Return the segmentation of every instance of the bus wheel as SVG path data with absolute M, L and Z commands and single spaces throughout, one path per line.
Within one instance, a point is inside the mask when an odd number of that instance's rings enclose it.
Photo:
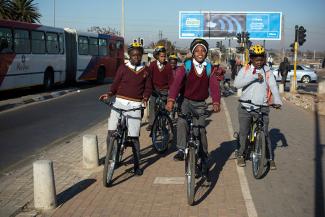
M 97 75 L 97 80 L 96 78 L 97 83 L 100 83 L 98 84 L 104 83 L 105 77 L 106 72 L 105 74 L 105 69 L 104 67 L 100 67 L 98 70 Z
M 53 70 L 49 69 L 47 69 L 44 74 L 44 78 L 43 85 L 45 90 L 49 90 L 53 88 L 54 84 L 54 75 Z

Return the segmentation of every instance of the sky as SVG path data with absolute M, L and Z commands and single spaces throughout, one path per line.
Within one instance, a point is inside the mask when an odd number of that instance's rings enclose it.
M 144 37 L 145 45 L 158 40 L 160 30 L 162 33 L 162 37 L 166 38 L 175 43 L 177 47 L 189 47 L 191 39 L 179 39 L 179 11 L 250 11 L 273 12 L 282 12 L 284 19 L 284 33 L 282 36 L 283 40 L 265 42 L 266 48 L 271 49 L 289 48 L 294 39 L 294 29 L 295 25 L 304 26 L 307 31 L 306 43 L 299 49 L 308 50 L 325 51 L 325 0 L 223 0 L 134 0 L 124 0 L 125 18 L 125 39 L 127 44 L 135 38 Z M 121 24 L 122 0 L 34 0 L 42 16 L 40 20 L 43 25 L 54 26 L 54 4 L 55 6 L 55 26 L 75 28 L 82 31 L 86 31 L 91 26 L 109 27 L 114 28 L 120 31 Z M 230 46 L 239 46 L 234 39 Z M 215 44 L 216 40 L 208 40 L 210 44 Z M 263 43 L 260 41 L 253 41 L 253 43 Z

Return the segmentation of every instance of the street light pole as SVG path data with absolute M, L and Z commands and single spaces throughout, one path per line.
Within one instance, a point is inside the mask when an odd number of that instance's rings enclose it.
M 55 26 L 55 16 L 56 10 L 55 12 L 56 3 L 55 5 L 56 1 L 57 0 L 54 0 L 54 28 Z
M 124 0 L 122 0 L 122 10 L 121 25 L 121 36 L 124 37 L 125 35 L 125 28 L 124 24 L 125 26 L 124 21 Z

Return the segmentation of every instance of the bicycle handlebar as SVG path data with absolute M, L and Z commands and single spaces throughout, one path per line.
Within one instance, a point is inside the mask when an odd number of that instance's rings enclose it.
M 109 99 L 105 100 L 99 100 L 102 102 L 106 104 L 107 106 L 112 107 L 110 108 L 119 112 L 126 112 L 140 110 L 144 110 L 146 107 L 141 106 L 136 108 L 128 109 L 127 110 L 125 109 L 118 108 L 114 106 L 113 107 L 113 103 L 112 100 Z
M 269 105 L 260 105 L 252 103 L 251 100 L 241 100 L 239 99 L 238 101 L 243 103 L 247 103 L 258 107 L 269 107 Z

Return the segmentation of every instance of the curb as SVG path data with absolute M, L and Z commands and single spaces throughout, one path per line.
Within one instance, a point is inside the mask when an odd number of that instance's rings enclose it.
M 21 97 L 15 100 L 6 100 L 9 102 L 5 102 L 1 103 L 0 101 L 0 112 L 7 110 L 12 109 L 19 106 L 31 103 L 43 101 L 50 99 L 51 99 L 73 92 L 77 91 L 79 90 L 75 88 L 73 89 L 64 90 L 52 92 L 45 95 L 38 95 L 34 96 L 31 98 L 29 98 L 30 96 Z

